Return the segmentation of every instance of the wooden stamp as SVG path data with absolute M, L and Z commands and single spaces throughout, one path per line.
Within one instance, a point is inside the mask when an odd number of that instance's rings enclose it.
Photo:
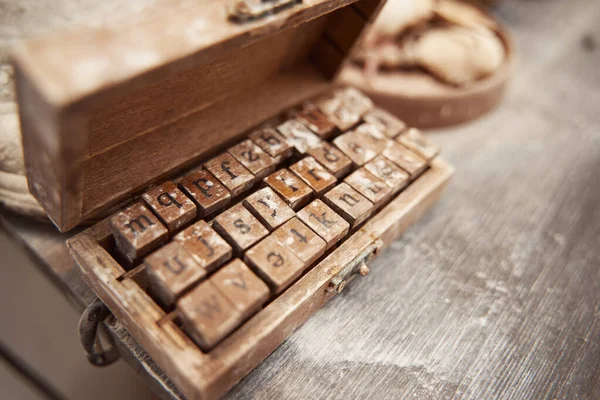
M 355 132 L 360 138 L 359 140 L 363 143 L 365 147 L 379 155 L 386 147 L 389 141 L 390 141 L 379 128 L 375 125 L 364 123 L 355 128 Z
M 204 221 L 198 221 L 175 236 L 174 240 L 179 241 L 184 248 L 189 252 L 194 260 L 203 268 L 210 272 L 217 268 L 232 257 L 232 247 L 222 238 Z
M 203 165 L 210 172 L 231 192 L 231 196 L 234 197 L 237 195 L 250 188 L 254 182 L 254 176 L 239 162 L 230 154 L 224 153 L 219 156 L 210 160 Z
M 332 122 L 313 104 L 305 104 L 303 108 L 299 112 L 295 114 L 295 118 L 323 139 L 330 137 L 336 129 L 336 125 Z
M 335 124 L 340 131 L 344 132 L 358 124 L 362 118 L 360 114 L 350 109 L 343 101 L 342 97 L 338 95 L 334 95 L 318 100 L 317 105 L 326 117 Z
M 339 179 L 349 173 L 352 168 L 352 161 L 347 157 L 337 148 L 328 143 L 323 141 L 320 146 L 310 149 L 307 153 L 328 170 L 332 174 Z
M 258 311 L 265 302 L 269 299 L 270 291 L 267 285 L 259 278 L 239 259 L 234 259 L 211 276 L 210 280 L 217 288 L 220 292 L 224 294 L 241 314 L 244 319 Z
M 289 169 L 295 173 L 318 195 L 322 194 L 334 186 L 337 181 L 337 179 L 331 174 L 312 157 L 308 156 L 299 161 L 291 166 Z
M 350 226 L 343 218 L 336 213 L 322 201 L 318 199 L 312 202 L 298 213 L 298 218 L 325 240 L 327 245 L 327 250 L 343 238 L 348 233 Z
M 293 146 L 289 144 L 283 136 L 277 132 L 275 128 L 269 127 L 264 127 L 252 132 L 249 137 L 261 148 L 278 162 L 288 158 L 293 154 Z
M 274 232 L 273 235 L 280 243 L 287 247 L 301 260 L 307 265 L 314 263 L 326 250 L 326 242 L 297 218 L 295 216 Z
M 408 173 L 400 168 L 383 156 L 379 155 L 364 166 L 365 169 L 375 176 L 380 179 L 392 189 L 393 193 L 396 193 L 403 188 L 408 185 L 410 177 Z
M 427 162 L 423 159 L 399 143 L 394 141 L 390 140 L 386 148 L 382 154 L 388 159 L 401 168 L 409 173 L 412 178 L 423 172 L 427 167 Z
M 203 350 L 208 351 L 235 329 L 243 320 L 242 314 L 234 305 L 217 287 L 210 279 L 202 283 L 183 296 L 177 303 L 177 309 L 187 332 L 192 338 Z
M 341 215 L 345 220 L 349 222 L 351 227 L 354 228 L 364 221 L 374 212 L 374 204 L 346 183 L 342 182 L 323 196 L 323 201 L 337 213 Z
M 333 142 L 348 158 L 350 158 L 355 165 L 361 166 L 368 162 L 378 155 L 377 151 L 370 149 L 364 135 L 354 129 L 337 137 Z
M 213 226 L 238 252 L 242 252 L 269 234 L 269 232 L 240 202 L 215 218 L 213 222 Z
M 392 189 L 381 180 L 363 168 L 359 168 L 343 180 L 361 194 L 374 204 L 375 208 L 379 208 L 392 194 Z
M 347 87 L 337 91 L 335 96 L 339 96 L 342 100 L 343 104 L 354 113 L 362 116 L 374 106 L 372 100 L 363 94 L 358 90 L 352 87 Z
M 390 113 L 380 108 L 375 107 L 366 113 L 363 118 L 366 123 L 374 125 L 380 129 L 388 138 L 395 138 L 407 129 L 407 125 L 402 121 Z
M 171 233 L 175 232 L 181 227 L 195 219 L 197 214 L 197 208 L 193 201 L 189 199 L 186 195 L 181 192 L 173 182 L 168 181 L 148 191 L 142 195 L 142 198 L 149 207 L 155 212 Z
M 140 205 L 154 221 L 138 215 L 123 223 L 147 230 L 162 225 L 164 239 L 173 236 L 173 244 L 164 248 L 174 253 L 178 244 L 206 274 L 203 280 L 171 293 L 176 308 L 163 307 L 141 278 L 131 279 L 147 267 L 133 269 L 115 249 L 109 216 L 68 240 L 68 247 L 82 273 L 82 278 L 114 314 L 115 327 L 125 326 L 132 337 L 126 344 L 138 344 L 149 355 L 140 361 L 163 373 L 149 375 L 166 395 L 191 399 L 216 399 L 247 375 L 295 330 L 354 279 L 367 273 L 367 264 L 434 203 L 453 170 L 441 160 L 433 159 L 430 169 L 381 211 L 351 230 L 346 217 L 320 200 L 310 204 L 317 194 L 288 167 L 315 149 L 330 146 L 321 143 L 321 119 L 284 111 L 330 89 L 356 42 L 382 5 L 381 0 L 250 1 L 273 11 L 293 3 L 292 8 L 267 16 L 251 12 L 259 20 L 244 24 L 229 20 L 221 2 L 186 2 L 186 7 L 156 8 L 148 20 L 129 22 L 107 36 L 102 29 L 86 29 L 73 35 L 40 38 L 30 45 L 20 46 L 15 62 L 21 126 L 30 187 L 59 229 L 68 230 L 136 197 L 154 183 L 207 160 L 205 171 L 178 182 L 179 189 L 195 203 L 201 218 L 171 236 L 152 208 Z M 222 152 L 248 137 L 277 163 L 287 157 L 284 172 L 265 175 L 265 185 L 285 203 L 304 210 L 269 233 L 243 200 L 262 187 L 250 187 L 259 182 L 261 171 L 244 164 L 241 151 Z M 360 125 L 372 104 L 355 90 L 337 90 L 331 103 L 332 119 L 319 104 L 319 111 L 337 127 L 348 130 Z M 361 167 L 378 156 L 380 139 L 362 128 L 356 131 L 358 143 L 376 154 L 360 163 Z M 251 245 L 234 236 L 252 226 L 259 226 L 261 240 Z M 131 62 L 131 57 L 114 57 L 129 47 L 142 53 L 153 52 L 140 63 Z M 92 61 L 108 59 L 100 74 L 83 74 Z M 199 16 L 205 18 L 200 40 L 191 40 L 189 27 L 198 28 Z M 339 164 L 330 173 L 340 181 L 353 171 Z M 234 205 L 253 219 L 252 224 L 225 211 Z M 258 279 L 253 279 L 240 260 L 229 264 L 235 253 Z M 147 38 L 147 43 L 131 44 L 131 37 Z M 155 261 L 159 265 L 171 254 L 160 253 Z M 287 138 L 278 132 L 276 126 L 288 127 Z M 64 59 L 67 54 L 71 68 L 59 68 Z M 101 49 L 88 45 L 101 36 Z M 282 116 L 261 124 L 265 119 L 278 113 Z M 268 299 L 260 279 L 270 288 Z M 177 271 L 178 262 L 167 265 Z M 334 164 L 320 164 L 327 170 Z
M 265 187 L 254 193 L 243 201 L 243 205 L 265 226 L 271 231 L 295 216 L 295 212 L 269 187 Z
M 284 199 L 283 200 L 293 209 L 296 210 L 309 202 L 313 195 L 312 189 L 293 173 L 286 169 L 282 169 L 270 175 L 263 181 Z
M 229 153 L 255 176 L 256 180 L 260 180 L 275 170 L 277 165 L 276 160 L 265 152 L 257 145 L 255 143 L 248 139 L 228 149 Z
M 206 276 L 206 270 L 199 265 L 185 248 L 178 241 L 174 241 L 155 251 L 145 258 L 144 263 L 147 275 L 151 282 L 151 287 L 154 294 L 166 305 L 172 305 L 178 297 Z
M 299 154 L 305 154 L 310 149 L 319 145 L 321 141 L 317 135 L 304 125 L 295 119 L 291 119 L 277 126 L 277 129 L 296 150 Z
M 398 142 L 426 160 L 430 161 L 438 155 L 440 150 L 439 146 L 438 146 L 421 133 L 417 128 L 411 128 L 397 138 Z
M 138 202 L 115 214 L 110 219 L 110 226 L 116 242 L 117 248 L 131 263 L 153 250 L 168 239 L 168 230 L 142 202 Z
M 258 275 L 262 277 L 269 285 L 274 293 L 279 294 L 285 289 L 297 278 L 302 274 L 306 264 L 296 257 L 290 249 L 282 244 L 272 235 L 270 235 L 245 253 L 245 261 L 254 268 Z
M 231 201 L 231 194 L 215 177 L 206 170 L 202 169 L 191 173 L 184 177 L 179 183 L 182 190 L 192 198 L 198 207 L 198 216 L 202 218 L 213 213 L 218 210 L 222 209 Z

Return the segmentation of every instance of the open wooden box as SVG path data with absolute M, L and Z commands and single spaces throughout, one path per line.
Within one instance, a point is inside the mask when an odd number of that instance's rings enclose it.
M 327 89 L 363 30 L 381 7 L 380 0 L 312 0 L 255 21 L 236 23 L 228 19 L 225 1 L 197 2 L 182 6 L 164 7 L 137 24 L 101 29 L 85 29 L 27 43 L 15 55 L 16 82 L 27 173 L 31 190 L 60 231 L 67 231 L 124 200 L 155 181 L 185 168 L 234 139 L 248 128 L 288 107 Z
M 29 42 L 20 49 L 15 58 L 18 97 L 27 171 L 31 190 L 60 230 L 66 231 L 124 205 L 156 181 L 174 176 L 223 149 L 254 125 L 328 89 L 366 25 L 373 19 L 383 3 L 378 0 L 315 0 L 297 4 L 249 22 L 232 22 L 224 1 L 197 2 L 161 7 L 145 19 L 128 25 L 102 29 L 87 29 Z M 127 272 L 109 252 L 114 243 L 107 218 L 69 240 L 68 245 L 87 283 L 188 398 L 214 398 L 224 393 L 263 360 L 298 327 L 360 272 L 364 263 L 413 223 L 438 197 L 453 171 L 442 159 L 434 159 L 428 170 L 301 278 L 209 352 L 203 352 Z

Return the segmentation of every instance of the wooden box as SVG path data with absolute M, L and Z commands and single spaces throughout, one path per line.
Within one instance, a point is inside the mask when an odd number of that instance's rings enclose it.
M 423 214 L 439 196 L 453 169 L 437 156 L 425 168 L 405 173 L 407 184 L 372 200 L 376 214 L 353 215 L 329 202 L 330 186 L 318 187 L 319 199 L 306 206 L 319 212 L 330 205 L 349 221 L 345 230 L 323 240 L 323 251 L 311 259 L 311 266 L 270 295 L 258 312 L 251 314 L 225 338 L 207 344 L 181 327 L 181 315 L 165 303 L 174 300 L 171 293 L 163 292 L 157 297 L 141 271 L 148 267 L 135 254 L 126 260 L 115 253 L 114 219 L 102 217 L 144 199 L 139 196 L 158 183 L 179 177 L 248 137 L 255 126 L 318 95 L 336 93 L 331 84 L 361 34 L 380 9 L 382 0 L 253 1 L 246 2 L 169 2 L 124 26 L 86 28 L 29 42 L 18 49 L 14 60 L 26 165 L 30 188 L 59 230 L 66 231 L 96 219 L 101 221 L 67 241 L 85 281 L 188 398 L 217 398 L 251 371 L 297 328 L 355 277 L 368 274 L 367 262 Z M 360 186 L 370 171 L 366 168 L 360 176 L 343 171 L 331 178 Z M 252 263 L 251 249 L 233 247 L 232 253 Z M 228 227 L 217 218 L 204 225 L 222 234 Z M 289 203 L 302 221 L 305 210 L 301 200 Z M 289 169 L 300 175 L 313 164 L 307 163 Z M 240 208 L 252 208 L 251 201 L 236 197 Z M 172 238 L 180 227 L 174 224 L 164 236 Z

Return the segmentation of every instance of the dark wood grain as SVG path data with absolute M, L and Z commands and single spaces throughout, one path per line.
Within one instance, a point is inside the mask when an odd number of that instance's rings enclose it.
M 229 394 L 231 399 L 259 397 L 351 399 L 355 398 L 564 398 L 595 399 L 600 394 L 600 142 L 598 105 L 600 101 L 600 27 L 600 3 L 593 0 L 530 2 L 505 0 L 495 12 L 514 32 L 521 57 L 507 97 L 498 110 L 475 122 L 429 135 L 442 146 L 442 153 L 458 170 L 440 204 L 371 265 L 371 275 L 354 283 L 307 322 Z M 7 216 L 9 229 L 22 238 L 50 272 L 70 287 L 76 298 L 90 300 L 60 244 L 63 237 L 46 228 Z M 121 327 L 119 333 L 140 369 L 151 371 L 152 362 Z M 145 375 L 155 385 L 161 373 Z

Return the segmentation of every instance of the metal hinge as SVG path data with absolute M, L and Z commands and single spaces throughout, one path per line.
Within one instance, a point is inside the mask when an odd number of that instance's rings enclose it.
M 326 290 L 330 293 L 334 292 L 339 293 L 344 289 L 349 282 L 358 276 L 365 276 L 369 273 L 369 269 L 366 263 L 368 262 L 370 258 L 377 254 L 383 246 L 383 242 L 378 239 L 370 245 L 358 256 L 349 263 L 333 278 L 331 280 Z

